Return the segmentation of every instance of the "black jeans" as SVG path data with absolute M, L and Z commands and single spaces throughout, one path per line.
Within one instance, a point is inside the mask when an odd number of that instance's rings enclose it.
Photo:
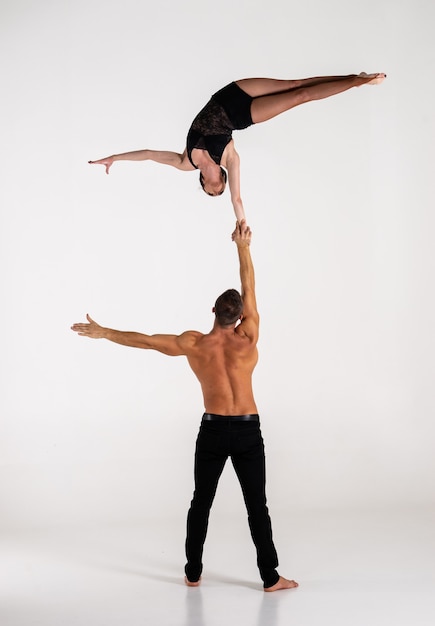
M 187 521 L 186 553 L 187 561 L 185 572 L 189 581 L 196 582 L 201 577 L 203 548 L 207 531 L 209 515 L 219 479 L 229 455 L 241 486 L 248 514 L 248 519 L 252 537 L 257 551 L 257 563 L 265 588 L 272 586 L 278 581 L 279 576 L 276 570 L 278 560 L 272 537 L 271 522 L 266 504 L 265 483 L 265 463 L 264 446 L 259 421 L 233 421 L 230 417 L 216 421 L 202 421 L 196 444 L 194 473 L 195 489 L 188 514 Z

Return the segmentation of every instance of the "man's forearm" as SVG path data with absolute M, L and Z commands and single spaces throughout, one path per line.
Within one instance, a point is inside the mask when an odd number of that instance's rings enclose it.
M 101 327 L 101 333 L 98 337 L 104 338 L 110 341 L 124 346 L 140 348 L 144 349 L 151 348 L 150 340 L 150 336 L 145 334 L 131 331 L 121 331 L 113 329 Z
M 242 295 L 250 290 L 255 291 L 255 275 L 249 245 L 244 245 L 242 246 L 238 245 L 238 251 L 240 267 L 240 274 L 242 290 Z

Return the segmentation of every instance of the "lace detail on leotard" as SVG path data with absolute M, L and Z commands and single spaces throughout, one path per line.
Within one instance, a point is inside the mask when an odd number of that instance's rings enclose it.
M 187 154 L 190 161 L 195 168 L 196 166 L 191 157 L 192 150 L 196 148 L 206 150 L 214 161 L 220 165 L 221 159 L 225 148 L 232 138 L 232 131 L 234 127 L 223 107 L 212 98 L 195 118 L 192 124 L 187 137 Z
M 211 99 L 203 109 L 199 113 L 194 120 L 192 124 L 191 129 L 199 132 L 204 135 L 216 135 L 231 134 L 234 129 L 234 127 L 223 107 L 217 102 Z

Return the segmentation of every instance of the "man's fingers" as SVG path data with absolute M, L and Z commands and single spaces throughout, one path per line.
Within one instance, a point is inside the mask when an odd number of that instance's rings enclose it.
M 236 227 L 232 235 L 232 239 L 233 241 L 241 239 L 250 240 L 251 236 L 252 236 L 252 232 L 250 228 L 245 219 L 236 222 Z
M 236 222 L 235 228 L 231 235 L 232 241 L 234 241 L 239 231 L 239 223 L 237 219 Z
M 252 233 L 250 228 L 247 224 L 245 219 L 244 219 L 239 222 L 238 220 L 236 223 L 236 228 L 232 234 L 232 239 L 234 240 L 239 237 L 244 238 L 250 238 Z

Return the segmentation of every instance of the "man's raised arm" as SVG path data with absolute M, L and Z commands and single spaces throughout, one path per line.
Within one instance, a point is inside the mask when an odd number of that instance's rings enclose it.
M 130 347 L 145 349 L 150 349 L 158 351 L 169 356 L 178 356 L 187 355 L 194 345 L 198 335 L 201 334 L 194 331 L 188 331 L 178 335 L 161 334 L 147 335 L 142 333 L 127 331 L 123 331 L 107 328 L 98 324 L 87 314 L 88 323 L 75 323 L 70 328 L 81 336 L 85 336 L 91 338 L 103 338 L 118 344 Z
M 241 285 L 241 294 L 243 302 L 243 318 L 242 322 L 245 333 L 254 339 L 258 339 L 258 333 L 259 317 L 257 309 L 255 290 L 255 276 L 253 264 L 250 252 L 250 246 L 252 234 L 250 229 L 245 220 L 236 223 L 236 227 L 232 235 L 232 239 L 236 243 L 239 257 Z

